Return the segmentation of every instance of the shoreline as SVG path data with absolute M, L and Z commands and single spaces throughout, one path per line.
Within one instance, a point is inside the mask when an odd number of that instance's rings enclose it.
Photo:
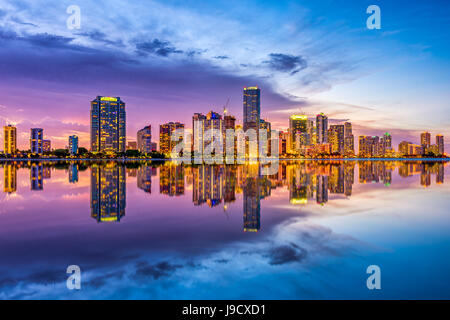
M 182 158 L 176 159 L 167 158 L 169 159 L 151 158 L 121 158 L 117 159 L 93 158 L 28 158 L 0 158 L 0 162 L 27 161 L 35 162 L 44 161 L 115 161 L 120 162 L 143 161 L 149 161 L 162 162 L 167 161 L 182 162 L 186 161 Z M 277 161 L 450 161 L 450 158 L 361 158 L 355 157 L 353 158 L 269 158 L 263 161 L 265 162 Z M 246 162 L 254 162 L 254 160 L 246 160 Z M 198 164 L 197 162 L 192 164 Z M 228 164 L 224 162 L 223 164 Z

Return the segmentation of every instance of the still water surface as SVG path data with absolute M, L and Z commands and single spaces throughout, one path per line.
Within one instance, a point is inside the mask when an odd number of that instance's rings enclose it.
M 54 163 L 0 162 L 0 299 L 345 299 L 381 299 L 450 298 L 450 189 L 448 181 L 450 166 L 443 162 L 385 161 L 298 161 L 280 162 L 278 173 L 271 176 L 262 176 L 258 165 L 226 166 L 183 166 L 172 163 L 117 163 L 71 162 Z M 66 267 L 77 264 L 82 270 L 81 290 L 68 290 L 66 286 Z M 381 290 L 368 290 L 366 267 L 377 264 L 381 269 Z

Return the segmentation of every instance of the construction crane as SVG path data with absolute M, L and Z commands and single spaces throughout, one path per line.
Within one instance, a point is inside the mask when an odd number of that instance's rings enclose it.
M 223 113 L 225 117 L 228 111 L 227 109 L 230 101 L 230 97 L 229 96 L 226 103 L 223 107 Z

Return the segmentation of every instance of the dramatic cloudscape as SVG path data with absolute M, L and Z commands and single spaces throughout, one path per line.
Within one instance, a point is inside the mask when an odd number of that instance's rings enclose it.
M 403 139 L 418 143 L 420 131 L 429 130 L 434 135 L 440 133 L 450 138 L 450 120 L 448 109 L 450 98 L 450 58 L 449 54 L 450 4 L 446 1 L 334 1 L 328 0 L 300 1 L 171 1 L 46 1 L 0 0 L 0 125 L 12 123 L 19 127 L 19 148 L 27 149 L 30 127 L 43 127 L 45 138 L 51 139 L 54 147 L 66 147 L 69 134 L 78 134 L 82 146 L 88 146 L 90 101 L 98 95 L 119 96 L 127 103 L 127 137 L 134 141 L 138 129 L 151 123 L 156 141 L 159 131 L 159 124 L 168 121 L 182 121 L 190 127 L 193 112 L 222 111 L 223 106 L 230 97 L 229 112 L 242 120 L 242 87 L 257 85 L 262 89 L 262 117 L 270 121 L 275 129 L 286 129 L 290 113 L 304 112 L 312 117 L 323 111 L 335 122 L 351 120 L 357 134 L 377 135 L 387 131 L 391 132 L 396 146 Z M 381 10 L 381 30 L 366 29 L 367 6 L 377 4 Z M 67 29 L 67 7 L 77 4 L 81 10 L 81 25 L 79 29 Z

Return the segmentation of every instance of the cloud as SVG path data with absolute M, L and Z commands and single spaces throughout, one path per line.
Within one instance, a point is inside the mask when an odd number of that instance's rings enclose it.
M 140 42 L 136 43 L 136 47 L 138 54 L 143 55 L 145 55 L 149 53 L 164 57 L 167 57 L 171 54 L 176 53 L 183 53 L 183 51 L 179 50 L 172 46 L 170 42 L 168 41 L 164 41 L 157 39 L 153 39 L 152 41 Z
M 146 262 L 139 262 L 137 265 L 136 276 L 147 277 L 151 277 L 154 279 L 158 279 L 162 277 L 166 277 L 183 266 L 172 264 L 166 261 L 162 261 L 154 265 L 150 265 Z
M 305 259 L 307 255 L 307 250 L 298 246 L 293 243 L 288 244 L 290 245 L 284 245 L 272 248 L 267 255 L 269 258 L 269 264 L 274 265 L 279 265 L 294 262 L 299 262 Z
M 285 54 L 277 53 L 270 53 L 269 56 L 270 60 L 262 62 L 268 64 L 271 69 L 282 72 L 288 72 L 292 75 L 308 67 L 307 61 L 301 56 L 297 56 Z
M 94 41 L 99 42 L 110 45 L 113 45 L 119 47 L 124 47 L 122 40 L 118 40 L 114 41 L 107 38 L 106 34 L 98 30 L 94 30 L 90 31 L 81 33 L 77 33 L 77 35 L 83 36 L 88 38 Z

